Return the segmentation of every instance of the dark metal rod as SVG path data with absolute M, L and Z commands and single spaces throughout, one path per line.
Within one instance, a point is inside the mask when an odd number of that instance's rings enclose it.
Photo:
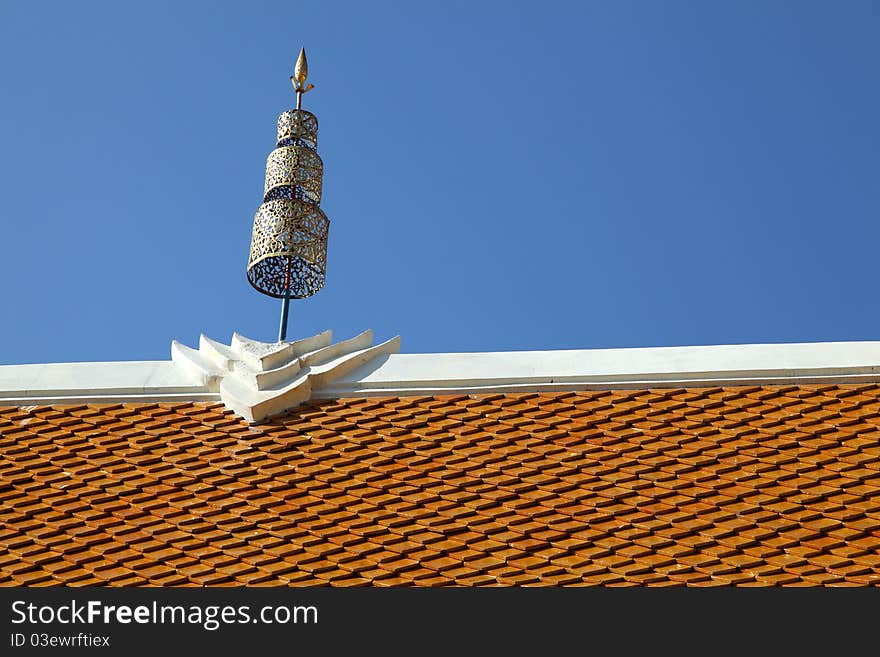
M 282 300 L 282 306 L 278 341 L 281 342 L 286 340 L 287 329 L 289 309 L 289 304 L 290 300 L 289 296 L 285 296 Z
M 291 271 L 291 259 L 289 255 L 286 259 L 285 286 L 285 296 L 282 302 L 282 309 L 279 332 L 279 342 L 283 342 L 286 338 L 288 319 L 290 295 Z
M 282 307 L 279 331 L 279 342 L 285 341 L 286 337 L 289 311 L 290 291 L 290 273 L 291 261 L 289 256 L 287 262 L 286 280 L 285 281 L 286 295 L 282 300 Z M 296 89 L 296 109 L 301 110 L 302 94 L 302 90 Z

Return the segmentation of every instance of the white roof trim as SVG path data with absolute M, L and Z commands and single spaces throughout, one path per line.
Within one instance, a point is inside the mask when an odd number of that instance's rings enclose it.
M 371 331 L 335 344 L 329 332 L 291 343 L 261 343 L 235 334 L 228 347 L 202 335 L 198 350 L 173 342 L 171 361 L 41 364 L 0 366 L 0 405 L 168 401 L 221 401 L 250 421 L 268 417 L 311 398 L 593 389 L 811 383 L 880 383 L 880 342 L 845 342 L 475 353 L 398 354 L 399 337 L 373 347 Z
M 98 362 L 12 365 L 0 366 L 0 405 L 112 402 L 149 400 L 205 400 L 207 391 L 204 386 L 194 382 L 170 361 L 125 361 L 121 362 Z
M 698 386 L 719 386 L 796 383 L 849 383 L 880 382 L 880 342 L 831 342 L 825 343 L 773 344 L 541 351 L 426 354 L 400 354 L 355 371 L 321 390 L 319 397 L 400 395 L 487 392 Z

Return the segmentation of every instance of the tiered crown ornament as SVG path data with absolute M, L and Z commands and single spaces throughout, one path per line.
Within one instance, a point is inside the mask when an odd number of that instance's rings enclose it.
M 316 152 L 318 123 L 315 115 L 301 108 L 303 94 L 315 87 L 306 83 L 308 68 L 304 47 L 300 52 L 291 81 L 296 92 L 296 109 L 283 112 L 278 119 L 276 147 L 270 154 L 267 161 L 263 202 L 255 214 L 247 277 L 252 286 L 262 293 L 283 300 L 278 342 L 286 340 L 289 300 L 310 297 L 324 287 L 329 220 L 319 207 L 322 190 L 323 162 Z

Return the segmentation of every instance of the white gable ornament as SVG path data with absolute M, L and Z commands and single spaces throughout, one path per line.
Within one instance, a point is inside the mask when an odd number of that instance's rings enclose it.
M 377 357 L 397 353 L 400 348 L 400 335 L 373 347 L 373 330 L 368 330 L 349 340 L 332 343 L 332 332 L 328 330 L 312 337 L 292 342 L 268 343 L 249 339 L 234 333 L 230 345 L 221 344 L 201 334 L 198 349 L 193 349 L 174 340 L 171 347 L 172 360 L 189 378 L 213 392 L 219 392 L 221 400 L 226 406 L 251 423 L 259 422 L 289 410 L 309 400 L 320 389 Z

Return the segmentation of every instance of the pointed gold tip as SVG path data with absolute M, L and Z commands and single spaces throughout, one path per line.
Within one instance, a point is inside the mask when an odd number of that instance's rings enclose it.
M 300 87 L 303 87 L 308 75 L 308 64 L 304 47 L 302 47 L 296 62 L 294 73 L 294 78 Z

